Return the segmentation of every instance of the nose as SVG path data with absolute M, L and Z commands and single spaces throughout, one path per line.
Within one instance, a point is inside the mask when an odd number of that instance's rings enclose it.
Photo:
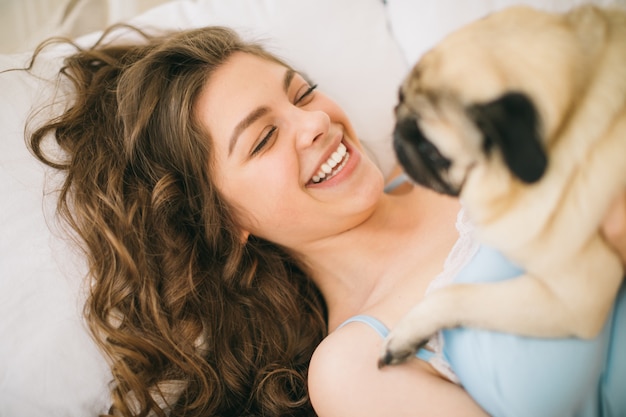
M 296 146 L 300 149 L 304 149 L 310 146 L 318 140 L 327 136 L 330 128 L 330 117 L 326 112 L 318 110 L 310 110 L 299 108 L 295 108 L 292 118 L 292 123 L 296 136 Z

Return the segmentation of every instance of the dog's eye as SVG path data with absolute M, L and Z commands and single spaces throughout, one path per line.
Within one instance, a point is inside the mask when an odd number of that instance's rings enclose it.
M 439 168 L 446 169 L 450 167 L 450 161 L 443 156 L 433 144 L 428 141 L 423 141 L 418 144 L 418 150 L 423 156 L 431 161 L 435 166 Z

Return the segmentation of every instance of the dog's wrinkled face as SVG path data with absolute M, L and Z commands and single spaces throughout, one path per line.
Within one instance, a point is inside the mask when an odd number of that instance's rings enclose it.
M 455 196 L 459 195 L 468 173 L 479 156 L 480 136 L 473 124 L 469 123 L 456 102 L 449 97 L 412 94 L 406 95 L 401 88 L 399 96 L 400 102 L 396 108 L 396 126 L 394 132 L 394 148 L 399 161 L 409 176 L 416 182 L 442 193 Z M 461 132 L 465 134 L 464 138 L 458 137 Z
M 394 149 L 400 163 L 411 178 L 415 181 L 442 193 L 457 195 L 459 190 L 448 178 L 448 173 L 451 166 L 451 160 L 442 155 L 433 143 L 428 140 L 419 127 L 416 117 L 412 115 L 408 115 L 397 122 L 394 132 Z
M 532 183 L 540 179 L 547 167 L 547 160 L 537 129 L 538 120 L 535 108 L 526 95 L 514 92 L 506 93 L 497 99 L 487 103 L 464 106 L 456 98 L 445 93 L 433 94 L 414 93 L 408 97 L 401 89 L 399 103 L 396 109 L 396 124 L 394 132 L 394 149 L 400 163 L 408 175 L 416 182 L 445 194 L 459 196 L 472 169 L 479 164 L 504 163 L 511 174 L 525 183 Z
M 541 178 L 547 166 L 546 148 L 548 137 L 542 137 L 542 133 L 554 131 L 556 110 L 561 108 L 558 91 L 551 93 L 550 88 L 558 86 L 551 64 L 525 47 L 525 40 L 534 36 L 536 30 L 514 30 L 515 39 L 505 47 L 496 43 L 499 31 L 513 24 L 505 19 L 536 21 L 535 14 L 522 10 L 480 21 L 454 34 L 424 55 L 405 79 L 400 89 L 399 102 L 395 109 L 396 123 L 394 134 L 394 148 L 400 163 L 414 181 L 437 191 L 451 195 L 459 195 L 475 168 L 480 166 L 526 183 L 533 183 Z M 511 63 L 517 59 L 524 59 L 537 71 L 541 70 L 541 74 L 520 70 Z M 537 79 L 545 73 L 545 80 Z M 540 108 L 551 114 L 540 113 Z

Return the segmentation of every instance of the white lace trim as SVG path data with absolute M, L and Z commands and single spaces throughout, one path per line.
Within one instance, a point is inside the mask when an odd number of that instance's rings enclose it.
M 477 251 L 479 247 L 479 243 L 473 233 L 474 229 L 465 213 L 465 210 L 461 209 L 457 215 L 456 226 L 459 236 L 452 249 L 448 255 L 444 264 L 442 272 L 430 283 L 426 291 L 427 294 L 439 288 L 449 285 L 464 266 L 470 261 Z M 444 341 L 441 332 L 439 332 L 428 341 L 427 348 L 435 353 L 428 362 L 441 374 L 453 382 L 459 384 L 459 379 L 453 371 L 443 355 L 443 347 Z

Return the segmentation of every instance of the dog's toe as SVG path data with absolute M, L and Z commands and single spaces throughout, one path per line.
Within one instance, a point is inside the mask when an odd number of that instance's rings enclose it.
M 412 354 L 409 352 L 403 352 L 401 355 L 397 352 L 393 352 L 389 350 L 386 350 L 379 359 L 378 364 L 378 368 L 380 369 L 386 366 L 399 364 L 405 361 Z
M 391 365 L 396 365 L 404 362 L 412 356 L 414 356 L 420 349 L 426 345 L 427 340 L 417 342 L 411 344 L 395 343 L 394 339 L 388 340 L 378 361 L 378 369 Z

